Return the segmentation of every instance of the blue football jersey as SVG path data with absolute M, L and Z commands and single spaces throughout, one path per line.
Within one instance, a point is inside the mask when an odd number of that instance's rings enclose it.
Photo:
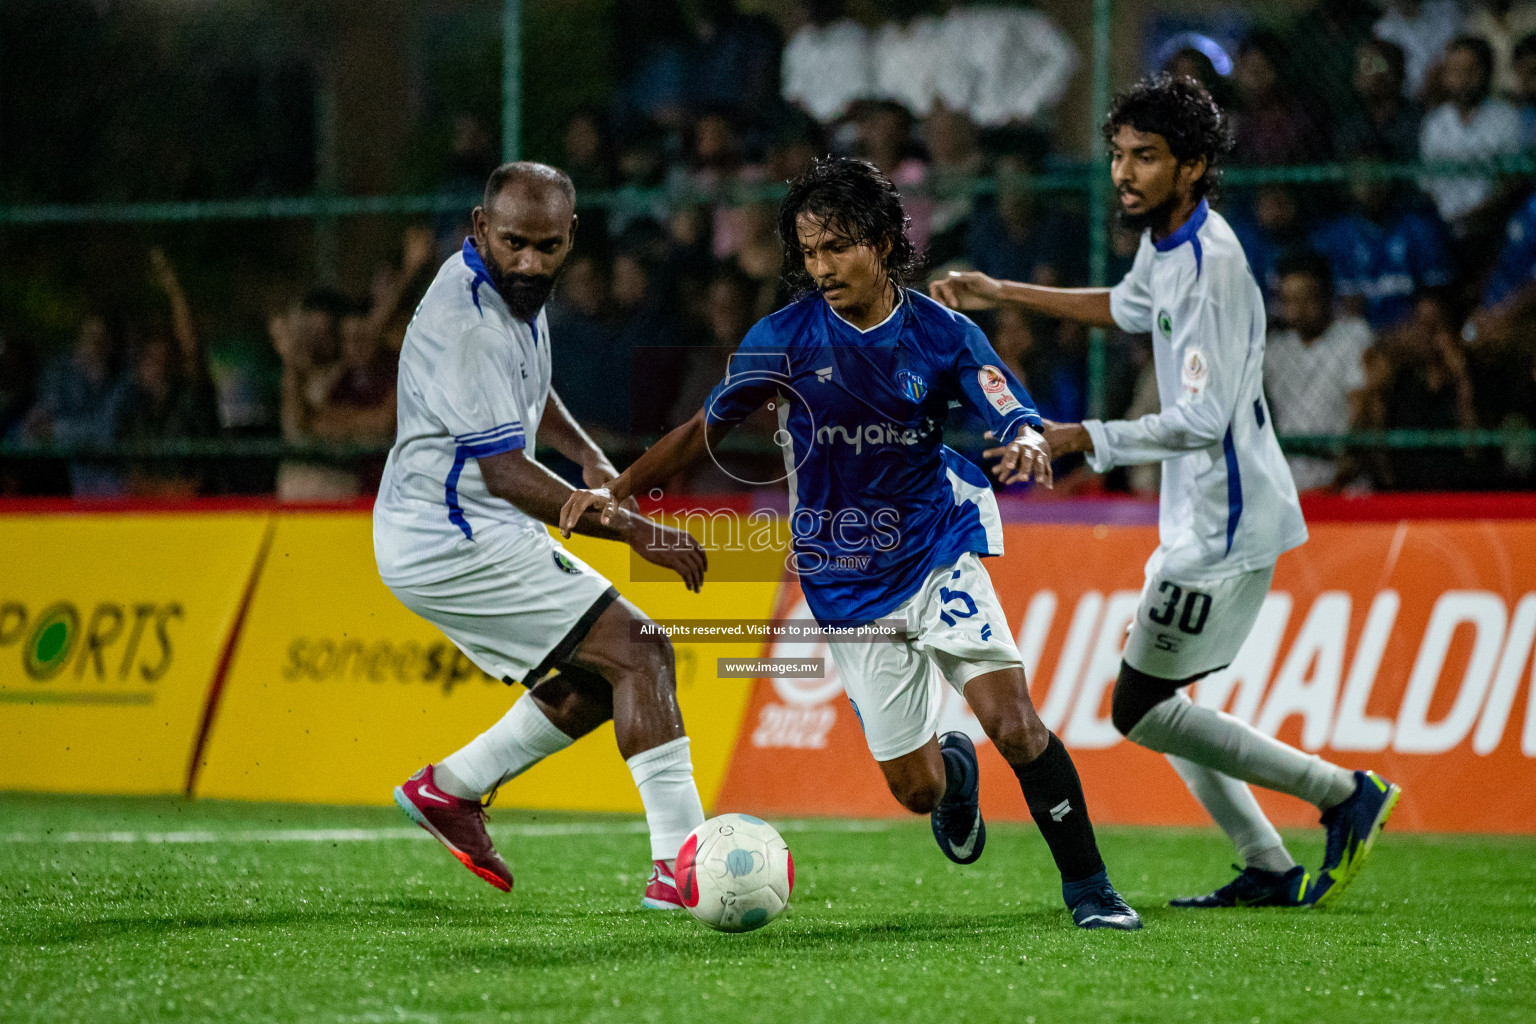
M 790 499 L 793 557 L 810 610 L 823 624 L 860 625 L 886 615 L 917 591 L 930 571 L 948 567 L 964 553 L 1002 554 L 1001 520 L 985 472 L 943 444 L 943 423 L 952 404 L 960 403 L 981 417 L 998 439 L 1011 440 L 1023 424 L 1043 425 L 1032 401 L 974 322 L 915 291 L 904 289 L 899 305 L 885 322 L 863 332 L 840 317 L 814 292 L 756 323 L 733 356 L 729 370 L 704 403 L 709 423 L 735 425 L 769 401 L 777 413 Z

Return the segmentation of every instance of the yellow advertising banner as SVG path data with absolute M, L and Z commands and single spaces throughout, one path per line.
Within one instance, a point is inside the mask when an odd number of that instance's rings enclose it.
M 498 719 L 524 691 L 483 674 L 436 629 L 403 606 L 380 582 L 374 563 L 370 517 L 360 512 L 283 512 L 217 705 L 194 791 L 204 797 L 358 804 L 389 804 L 393 787 L 418 768 L 459 748 Z M 692 756 L 701 797 L 710 806 L 732 754 L 752 684 L 750 679 L 717 680 L 714 659 L 756 655 L 761 642 L 745 639 L 740 644 L 677 645 L 678 696 L 692 743 Z M 611 726 L 603 727 L 505 786 L 497 803 L 516 807 L 629 812 L 642 810 L 632 779 L 617 750 Z M 630 549 L 617 543 L 574 536 L 566 546 L 612 581 L 626 597 L 655 619 L 720 618 L 766 619 L 776 600 L 777 582 L 707 582 L 701 594 L 691 594 L 677 581 L 631 582 Z
M 201 723 L 205 698 L 256 565 L 271 515 L 262 512 L 133 514 L 112 512 L 59 515 L 0 514 L 0 750 L 0 788 L 86 793 L 157 794 L 182 792 Z

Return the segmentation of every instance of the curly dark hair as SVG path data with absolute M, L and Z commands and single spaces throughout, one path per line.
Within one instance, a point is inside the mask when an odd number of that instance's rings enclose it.
M 835 157 L 815 160 L 807 170 L 791 182 L 778 214 L 778 232 L 784 251 L 781 275 L 797 295 L 809 291 L 813 285 L 805 269 L 797 232 L 798 215 L 812 213 L 831 230 L 855 245 L 870 245 L 877 250 L 890 246 L 883 265 L 889 279 L 898 289 L 922 267 L 922 258 L 907 234 L 908 219 L 897 188 L 881 171 L 867 161 Z
M 1219 185 L 1221 174 L 1219 163 L 1233 148 L 1233 133 L 1224 112 L 1202 85 L 1186 77 L 1174 78 L 1164 73 L 1140 80 L 1129 89 L 1116 95 L 1101 128 L 1106 143 L 1111 143 L 1118 128 L 1128 126 L 1138 131 L 1160 135 L 1165 139 L 1173 156 L 1181 163 L 1203 157 L 1207 165 L 1205 173 L 1194 185 L 1195 197 L 1204 197 L 1214 192 Z

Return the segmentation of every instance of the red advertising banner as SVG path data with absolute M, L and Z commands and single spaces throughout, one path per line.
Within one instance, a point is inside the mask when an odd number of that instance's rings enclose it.
M 1536 665 L 1536 522 L 1429 520 L 1316 524 L 1306 545 L 1282 557 L 1262 613 L 1233 665 L 1191 687 L 1194 700 L 1229 711 L 1272 735 L 1347 767 L 1374 769 L 1405 787 L 1394 829 L 1536 833 Z M 1106 823 L 1195 824 L 1208 820 L 1165 760 L 1119 737 L 1108 712 L 1125 633 L 1139 600 L 1143 563 L 1158 541 L 1151 527 L 1016 525 L 1005 528 L 1006 555 L 986 562 L 1018 642 L 1040 715 L 1073 752 L 1095 819 Z M 778 814 L 889 816 L 905 814 L 888 793 L 824 647 L 779 642 L 765 649 L 765 657 L 827 657 L 824 679 L 758 680 L 716 808 Z M 940 728 L 967 730 L 983 751 L 983 811 L 998 819 L 1028 820 L 1027 809 L 1011 772 L 984 738 L 964 702 L 950 693 Z M 1279 825 L 1315 824 L 1316 810 L 1289 797 L 1259 792 L 1260 801 Z M 778 616 L 809 618 L 796 587 L 786 587 Z

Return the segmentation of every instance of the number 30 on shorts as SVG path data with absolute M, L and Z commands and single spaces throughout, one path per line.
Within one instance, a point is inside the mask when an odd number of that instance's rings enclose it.
M 1186 591 L 1177 584 L 1164 580 L 1158 586 L 1159 593 L 1166 595 L 1166 600 L 1160 608 L 1148 610 L 1148 616 L 1153 622 L 1163 626 L 1170 626 L 1178 615 L 1177 629 L 1189 635 L 1200 635 L 1207 620 L 1211 603 L 1210 595 L 1194 591 Z

